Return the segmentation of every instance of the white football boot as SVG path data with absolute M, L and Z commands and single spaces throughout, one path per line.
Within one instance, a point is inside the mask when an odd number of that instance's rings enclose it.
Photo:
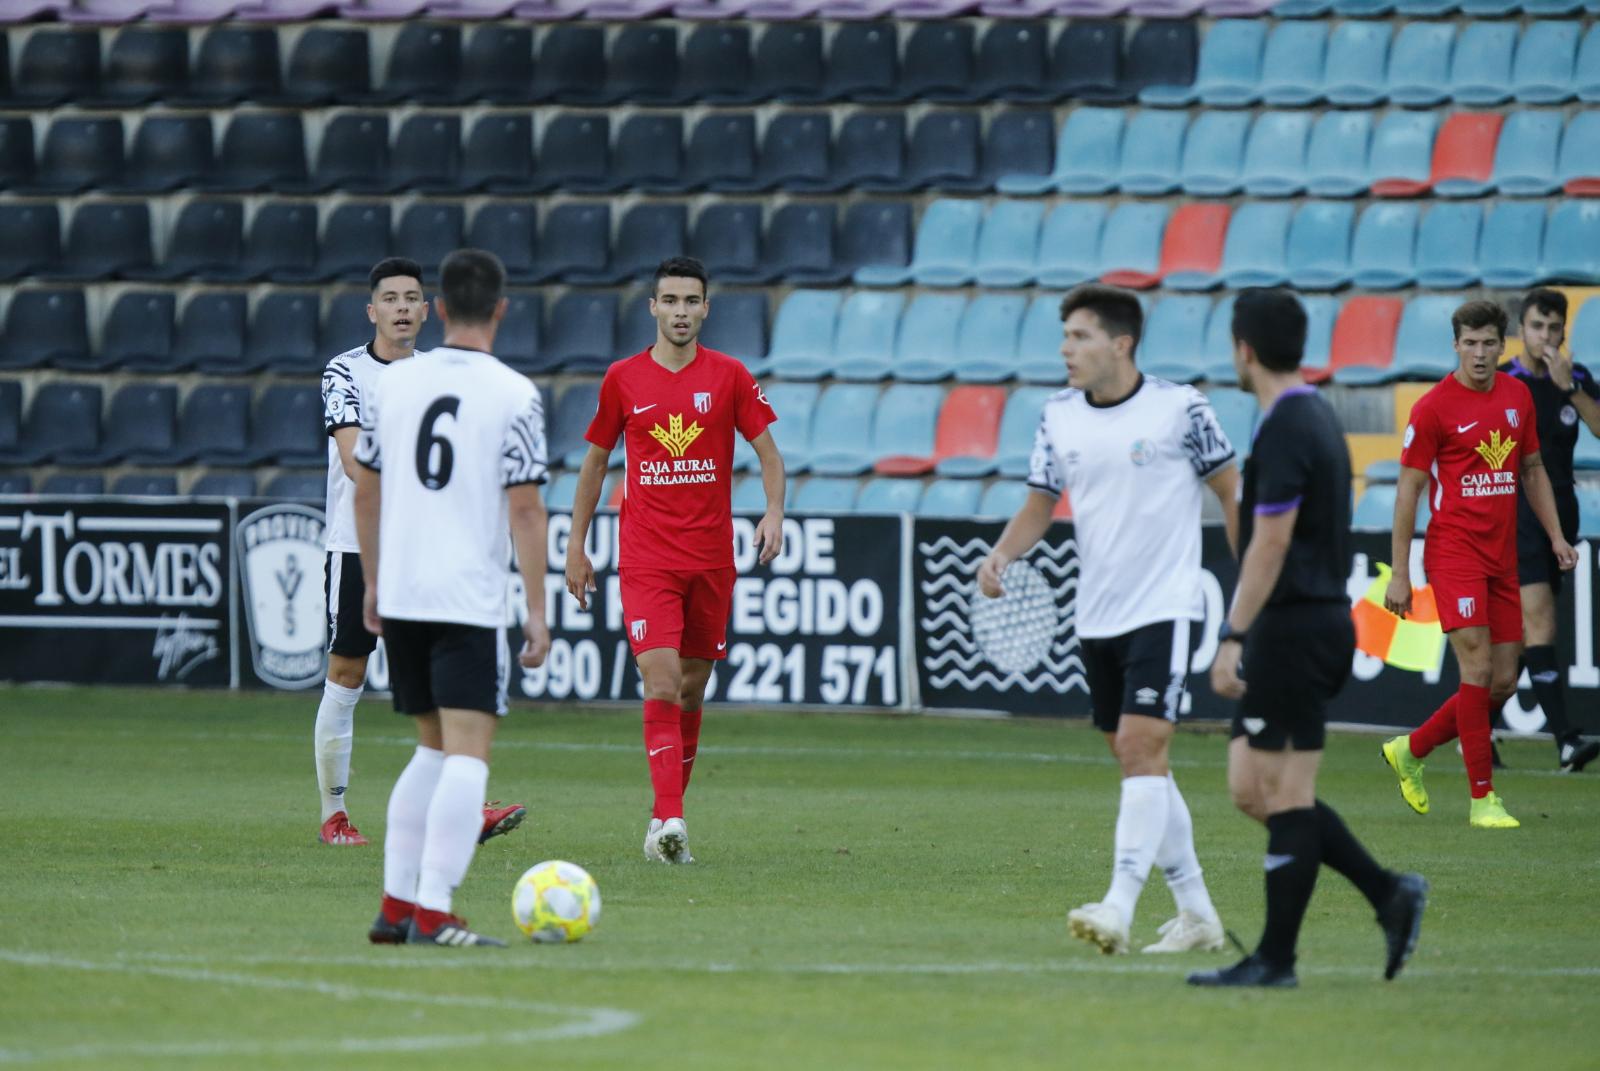
M 652 818 L 649 823 L 643 846 L 644 855 L 647 861 L 656 862 L 663 862 L 667 861 L 661 853 L 657 843 L 658 836 L 663 824 L 660 819 Z
M 689 850 L 686 825 L 682 818 L 674 817 L 663 821 L 655 834 L 655 848 L 659 858 L 670 864 L 686 864 L 694 862 Z
M 1178 953 L 1192 951 L 1220 951 L 1224 948 L 1225 935 L 1219 918 L 1208 919 L 1189 911 L 1180 911 L 1178 915 L 1159 927 L 1160 940 L 1143 948 L 1144 953 Z
M 1112 906 L 1101 903 L 1089 903 L 1070 911 L 1068 917 L 1070 935 L 1096 945 L 1103 954 L 1110 955 L 1129 952 L 1129 929 L 1123 922 L 1118 911 Z

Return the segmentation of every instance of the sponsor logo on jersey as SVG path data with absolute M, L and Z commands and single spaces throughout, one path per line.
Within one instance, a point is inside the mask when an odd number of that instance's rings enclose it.
M 1130 449 L 1130 458 L 1136 466 L 1146 466 L 1155 459 L 1157 453 L 1155 444 L 1150 440 L 1141 438 L 1134 441 Z
M 696 411 L 702 414 L 708 414 L 711 408 L 711 396 L 710 392 L 695 392 L 693 398 L 693 403 Z
M 325 620 L 321 585 L 315 581 L 324 566 L 324 515 L 319 509 L 283 503 L 259 509 L 240 520 L 236 533 L 236 544 L 252 661 L 259 677 L 276 688 L 297 689 L 319 684 L 324 675 Z
M 1467 596 L 1458 598 L 1458 613 L 1461 617 L 1469 619 L 1475 616 L 1476 606 L 1474 597 Z
M 635 642 L 643 642 L 647 632 L 647 621 L 644 619 L 636 619 L 630 623 L 630 634 Z
M 1408 424 L 1404 432 L 1402 445 L 1403 449 L 1408 448 L 1412 445 L 1415 433 L 1412 425 Z
M 1500 470 L 1517 444 L 1516 440 L 1509 438 L 1502 440 L 1498 428 L 1491 432 L 1487 442 L 1480 441 L 1474 449 L 1493 469 Z
M 653 425 L 650 431 L 651 436 L 663 445 L 673 458 L 682 458 L 688 449 L 704 431 L 697 421 L 691 423 L 685 428 L 681 414 L 671 414 L 665 429 L 659 424 Z
M 1511 427 L 1515 429 L 1519 427 L 1519 415 L 1516 409 L 1510 408 L 1506 408 L 1505 413 L 1508 421 Z

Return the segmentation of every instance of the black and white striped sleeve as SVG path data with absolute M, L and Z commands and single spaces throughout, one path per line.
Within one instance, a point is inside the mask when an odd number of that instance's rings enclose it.
M 1182 440 L 1183 448 L 1197 476 L 1203 480 L 1215 475 L 1234 461 L 1236 454 L 1207 398 L 1202 392 L 1190 388 Z
M 324 418 L 325 430 L 330 435 L 338 428 L 360 426 L 363 419 L 361 391 L 348 365 L 342 356 L 329 362 L 324 371 L 321 390 L 324 407 Z
M 1060 496 L 1063 490 L 1061 473 L 1049 435 L 1047 416 L 1042 413 L 1034 439 L 1027 483 L 1030 488 L 1056 497 Z
M 353 455 L 357 463 L 374 471 L 381 471 L 382 467 L 377 428 L 378 409 L 377 400 L 374 396 L 366 407 Z
M 543 407 L 539 392 L 535 388 L 524 406 L 515 413 L 509 424 L 502 449 L 502 485 L 507 488 L 523 484 L 544 484 L 547 480 L 547 449 Z

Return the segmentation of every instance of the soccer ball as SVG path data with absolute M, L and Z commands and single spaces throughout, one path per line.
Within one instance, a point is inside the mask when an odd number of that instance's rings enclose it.
M 576 942 L 598 925 L 602 908 L 601 896 L 597 884 L 588 872 L 575 864 L 562 861 L 545 861 L 527 870 L 517 881 L 513 891 L 512 904 L 514 921 L 519 929 L 536 943 Z

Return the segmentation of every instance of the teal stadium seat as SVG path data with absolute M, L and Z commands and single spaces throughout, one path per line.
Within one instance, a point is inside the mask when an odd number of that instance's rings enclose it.
M 1244 203 L 1233 213 L 1224 247 L 1222 263 L 1222 275 L 1225 285 L 1232 289 L 1283 285 L 1287 280 L 1287 238 L 1293 215 L 1293 206 L 1288 203 Z
M 1592 196 L 1600 193 L 1600 111 L 1582 110 L 1570 120 L 1563 136 L 1556 172 L 1558 180 L 1567 193 Z
M 1011 379 L 1017 372 L 1017 351 L 1021 325 L 1028 306 L 1026 297 L 1014 294 L 981 293 L 967 304 L 960 324 L 956 349 L 960 357 L 954 373 L 958 382 L 993 383 Z
M 1035 436 L 1045 401 L 1056 392 L 1056 388 L 1038 387 L 1024 387 L 1011 391 L 1002 416 L 998 440 L 997 457 L 999 472 L 1002 477 L 1026 480 Z
M 820 475 L 853 476 L 866 472 L 871 463 L 870 445 L 874 414 L 878 406 L 880 391 L 875 385 L 841 383 L 831 386 L 823 392 L 817 404 L 812 421 L 812 470 Z
M 1036 295 L 1029 305 L 1021 325 L 1017 347 L 1016 378 L 1028 383 L 1061 384 L 1066 383 L 1066 369 L 1060 352 L 1063 339 L 1059 297 L 1052 293 Z
M 936 200 L 926 209 L 919 225 L 909 272 L 911 279 L 923 286 L 961 286 L 970 283 L 974 276 L 978 237 L 984 221 L 983 203 L 975 200 Z M 879 277 L 872 269 L 863 269 L 857 280 L 866 283 Z
M 1469 202 L 1440 202 L 1429 208 L 1422 218 L 1416 244 L 1416 280 L 1419 285 L 1430 289 L 1459 290 L 1475 285 L 1480 277 L 1478 247 L 1483 224 L 1484 210 L 1482 204 Z
M 1500 193 L 1515 196 L 1547 196 L 1559 189 L 1558 162 L 1563 130 L 1562 117 L 1556 111 L 1515 111 L 1507 116 L 1498 141 L 1491 181 Z
M 1386 96 L 1392 29 L 1387 22 L 1346 21 L 1339 24 L 1331 34 L 1325 65 L 1326 72 L 1324 94 L 1329 102 L 1340 107 L 1370 108 L 1382 103 Z
M 1453 57 L 1451 76 L 1451 94 L 1455 103 L 1487 107 L 1503 104 L 1511 98 L 1513 56 L 1517 45 L 1519 27 L 1515 23 L 1475 21 L 1467 24 L 1457 42 Z
M 1409 286 L 1415 281 L 1415 250 L 1420 210 L 1415 203 L 1398 204 L 1377 202 L 1366 207 L 1356 225 L 1352 250 L 1352 279 L 1354 284 L 1365 289 L 1397 289 Z
M 1028 285 L 1035 278 L 1041 231 L 1045 215 L 1045 205 L 1039 201 L 1001 200 L 994 203 L 985 217 L 978 239 L 973 274 L 980 287 L 1019 287 Z
M 1483 284 L 1489 287 L 1522 289 L 1534 285 L 1540 278 L 1546 222 L 1546 206 L 1544 202 L 1501 200 L 1491 208 L 1485 220 L 1479 251 L 1479 261 Z
M 959 518 L 971 518 L 977 513 L 983 486 L 977 480 L 935 479 L 925 489 L 916 511 L 919 516 Z
M 1576 21 L 1555 21 L 1544 19 L 1530 22 L 1523 32 L 1517 46 L 1512 70 L 1511 87 L 1515 99 L 1523 103 L 1553 105 L 1571 101 L 1576 94 L 1574 77 L 1582 24 Z
M 1246 140 L 1251 124 L 1251 116 L 1245 112 L 1231 111 L 1213 111 L 1200 114 L 1190 126 L 1185 142 L 1180 169 L 1180 186 L 1186 194 L 1207 197 L 1227 197 L 1239 192 L 1242 185 L 1242 171 Z
M 936 431 L 939 411 L 944 399 L 944 390 L 936 385 L 895 383 L 889 386 L 879 400 L 874 417 L 869 457 L 874 466 L 885 465 L 878 470 L 892 475 L 891 469 L 900 469 L 889 459 L 930 458 L 934 455 Z
M 784 378 L 813 379 L 823 376 L 831 366 L 838 321 L 844 295 L 837 291 L 795 290 L 785 299 L 776 316 L 770 350 L 765 367 L 768 373 Z
M 994 481 L 984 490 L 977 509 L 977 516 L 982 518 L 1007 519 L 1015 515 L 1026 501 L 1029 491 L 1025 482 L 1004 479 Z
M 1237 384 L 1237 373 L 1233 361 L 1232 316 L 1235 298 L 1230 294 L 1218 300 L 1207 319 L 1203 345 L 1200 354 L 1201 378 L 1211 384 Z
M 1347 201 L 1301 203 L 1289 229 L 1286 263 L 1290 285 L 1297 290 L 1310 291 L 1336 290 L 1350 283 L 1352 269 L 1350 261 L 1353 222 L 1355 217 L 1354 205 Z
M 1212 303 L 1209 297 L 1194 295 L 1166 296 L 1157 302 L 1146 320 L 1137 362 L 1147 374 L 1180 383 L 1192 383 L 1203 377 L 1195 340 L 1204 338 Z
M 1250 454 L 1253 444 L 1253 435 L 1259 407 L 1253 394 L 1233 388 L 1217 388 L 1208 392 L 1208 399 L 1224 432 L 1239 458 L 1243 459 Z
M 778 447 L 789 471 L 799 473 L 808 470 L 814 447 L 812 433 L 814 413 L 817 408 L 821 389 L 816 383 L 776 382 L 767 385 L 763 388 L 770 404 L 779 417 L 778 421 L 770 426 L 774 442 Z
M 1289 197 L 1304 193 L 1308 181 L 1307 156 L 1314 116 L 1310 111 L 1264 112 L 1257 117 L 1246 144 L 1241 176 L 1244 191 L 1254 197 Z M 1285 28 L 1307 25 L 1303 23 L 1285 23 Z
M 1543 281 L 1590 285 L 1600 283 L 1600 202 L 1579 200 L 1557 202 L 1550 218 L 1544 246 Z
M 1457 30 L 1456 24 L 1448 22 L 1409 22 L 1401 26 L 1395 38 L 1389 64 L 1386 88 L 1390 102 L 1408 107 L 1437 107 L 1449 101 L 1451 89 L 1450 72 Z
M 1307 188 L 1312 195 L 1334 197 L 1356 197 L 1366 192 L 1369 186 L 1368 169 L 1373 133 L 1373 114 L 1365 111 L 1328 111 L 1318 119 L 1312 131 L 1306 158 Z
M 840 312 L 832 359 L 828 370 L 837 377 L 848 380 L 874 381 L 886 378 L 892 373 L 896 340 L 905 303 L 903 294 L 874 291 L 857 291 L 847 298 Z
M 798 512 L 850 512 L 853 507 L 857 489 L 855 479 L 813 476 L 797 489 L 794 496 L 793 508 Z
M 967 299 L 958 294 L 924 293 L 916 296 L 907 308 L 901 322 L 893 364 L 893 376 L 900 381 L 930 382 L 948 379 L 955 375 L 963 353 L 958 343 L 960 323 L 967 307 Z
M 1421 380 L 1438 380 L 1456 367 L 1457 359 L 1449 341 L 1452 336 L 1451 317 L 1460 300 L 1458 295 L 1413 297 L 1407 304 L 1398 329 L 1391 368 L 1394 374 L 1400 378 Z
M 914 513 L 924 491 L 921 480 L 889 477 L 875 477 L 864 484 L 859 491 L 855 504 L 855 511 L 867 513 Z
M 1115 189 L 1118 184 L 1127 114 L 1120 108 L 1081 107 L 1073 111 L 1061 129 L 1051 186 L 1033 190 L 1016 188 L 1015 180 L 1001 182 L 1001 192 L 1045 192 L 1052 187 L 1059 192 L 1077 194 L 1103 194 Z
M 1128 125 L 1117 175 L 1117 184 L 1123 193 L 1141 196 L 1162 196 L 1172 193 L 1178 188 L 1184 140 L 1189 124 L 1187 112 L 1147 109 L 1135 114 Z
M 1053 208 L 1045 218 L 1038 241 L 1036 278 L 1039 286 L 1055 289 L 1067 289 L 1094 278 L 1100 270 L 1100 250 L 1109 212 L 1107 203 L 1095 201 L 1064 200 Z
M 1324 21 L 1285 21 L 1276 24 L 1266 42 L 1262 61 L 1260 87 L 1263 102 L 1268 105 L 1282 107 L 1307 107 L 1323 100 L 1323 85 L 1330 26 Z

